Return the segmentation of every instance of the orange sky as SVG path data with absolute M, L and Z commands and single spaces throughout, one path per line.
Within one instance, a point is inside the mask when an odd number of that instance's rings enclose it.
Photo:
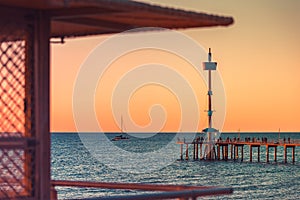
M 300 85 L 300 59 L 299 55 L 300 51 L 300 25 L 297 21 L 300 17 L 300 1 L 290 0 L 283 1 L 279 0 L 254 0 L 250 1 L 242 0 L 205 1 L 157 0 L 152 2 L 189 10 L 202 11 L 210 13 L 233 16 L 235 20 L 234 25 L 225 28 L 221 27 L 183 30 L 182 32 L 195 40 L 205 48 L 211 47 L 213 51 L 213 59 L 218 62 L 218 69 L 222 76 L 227 97 L 226 112 L 226 117 L 223 131 L 268 131 L 277 131 L 279 127 L 283 131 L 300 131 L 300 94 L 298 89 Z M 68 39 L 64 45 L 51 44 L 51 131 L 76 131 L 74 124 L 72 110 L 72 94 L 75 80 L 81 65 L 91 50 L 108 36 L 93 37 L 74 39 Z M 169 91 L 156 85 L 142 87 L 143 88 L 135 92 L 129 102 L 129 109 L 134 122 L 140 126 L 146 126 L 150 121 L 148 110 L 154 104 L 161 104 L 169 115 L 162 131 L 169 131 L 178 130 L 180 119 L 180 111 L 176 97 Z M 157 52 L 152 54 L 148 52 L 136 52 L 119 59 L 112 65 L 112 71 L 106 84 L 101 83 L 108 94 L 112 91 L 115 82 L 119 77 L 133 66 L 142 62 L 160 62 L 164 60 L 166 65 L 171 66 L 185 74 L 187 80 L 197 92 L 197 97 L 200 101 L 200 108 L 199 112 L 203 114 L 204 107 L 206 103 L 207 92 L 203 89 L 204 85 L 200 78 L 190 70 L 182 70 L 179 66 L 188 66 L 184 61 L 164 53 L 160 53 L 159 57 L 163 59 L 157 60 Z M 97 92 L 95 96 L 97 119 L 103 128 L 107 131 L 119 130 L 111 114 L 111 110 L 105 106 L 110 101 L 108 97 Z M 199 123 L 199 130 L 203 129 L 206 122 L 202 117 Z

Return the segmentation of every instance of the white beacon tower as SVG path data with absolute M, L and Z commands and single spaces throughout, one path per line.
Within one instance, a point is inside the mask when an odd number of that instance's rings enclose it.
M 208 127 L 203 130 L 204 133 L 206 133 L 206 137 L 205 142 L 206 143 L 204 155 L 204 159 L 211 160 L 215 159 L 216 157 L 216 155 L 214 145 L 215 141 L 219 135 L 219 131 L 216 129 L 212 127 L 212 117 L 213 113 L 212 106 L 212 90 L 211 75 L 211 71 L 215 71 L 217 67 L 217 62 L 213 62 L 211 61 L 212 59 L 211 49 L 209 48 L 208 58 L 208 62 L 203 62 L 203 69 L 208 71 L 208 111 L 207 109 L 208 117 Z

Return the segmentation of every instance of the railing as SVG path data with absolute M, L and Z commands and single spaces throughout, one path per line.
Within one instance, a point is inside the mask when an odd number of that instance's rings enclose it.
M 127 183 L 121 183 L 99 182 L 74 181 L 52 180 L 52 200 L 57 200 L 57 194 L 54 186 L 77 187 L 83 187 L 109 189 L 118 189 L 133 190 L 150 191 L 154 191 L 151 193 L 140 194 L 134 195 L 125 195 L 119 196 L 101 197 L 87 198 L 85 199 L 95 200 L 99 199 L 103 200 L 125 200 L 123 199 L 132 200 L 142 200 L 149 199 L 153 200 L 164 199 L 195 199 L 199 197 L 215 195 L 226 195 L 234 193 L 232 188 L 215 187 L 211 186 L 196 186 L 176 185 L 154 184 Z
M 240 143 L 246 143 L 244 142 L 251 144 L 251 143 L 260 144 L 276 144 L 280 145 L 291 144 L 299 145 L 300 143 L 300 139 L 281 139 L 283 138 L 277 139 L 269 139 L 265 141 L 263 141 L 258 138 L 255 138 L 253 141 L 252 139 L 247 141 L 242 139 L 237 139 L 235 140 L 231 138 L 228 140 L 214 140 L 213 142 L 209 142 L 204 140 L 193 139 L 193 140 L 180 139 L 178 138 L 176 143 L 179 144 L 201 144 L 210 144 L 227 143 L 231 144 Z

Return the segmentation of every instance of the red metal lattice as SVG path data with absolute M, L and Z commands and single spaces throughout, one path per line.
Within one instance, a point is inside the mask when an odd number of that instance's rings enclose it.
M 27 66 L 26 68 L 26 55 L 28 47 L 24 32 L 17 31 L 18 35 L 14 35 L 12 32 L 2 29 L 0 33 L 1 37 L 0 38 L 0 199 L 22 199 L 33 196 L 33 186 L 32 188 L 33 178 L 32 174 L 34 153 L 31 147 L 29 130 L 26 124 L 26 118 L 28 118 L 26 101 L 28 91 L 26 91 L 26 86 L 28 78 L 26 75 Z
M 25 113 L 24 113 L 25 83 L 25 41 L 17 41 L 13 42 L 2 42 L 0 45 L 0 104 L 0 114 L 1 124 L 0 129 L 0 137 L 16 136 L 20 136 L 24 135 Z

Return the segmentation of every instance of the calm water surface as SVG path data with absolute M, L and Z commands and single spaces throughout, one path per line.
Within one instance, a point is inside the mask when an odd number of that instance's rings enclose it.
M 247 148 L 244 149 L 245 155 L 244 162 L 222 161 L 178 161 L 180 152 L 179 145 L 171 144 L 170 147 L 173 151 L 173 155 L 169 154 L 160 153 L 161 158 L 149 166 L 156 166 L 162 164 L 163 159 L 173 159 L 174 161 L 160 169 L 149 172 L 139 173 L 115 169 L 111 168 L 109 164 L 96 159 L 87 149 L 82 142 L 78 134 L 74 133 L 53 133 L 51 149 L 52 163 L 51 169 L 52 173 L 52 179 L 59 180 L 75 180 L 94 181 L 117 182 L 154 183 L 197 185 L 229 186 L 234 188 L 234 194 L 228 196 L 210 197 L 206 199 L 300 199 L 300 147 L 296 148 L 296 163 L 291 165 L 291 151 L 288 152 L 289 160 L 289 164 L 283 164 L 283 149 L 278 147 L 278 162 L 264 163 L 265 159 L 265 148 L 261 147 L 261 162 L 249 163 L 249 152 Z M 112 143 L 130 153 L 141 154 L 156 151 L 166 146 L 174 138 L 174 134 L 159 134 L 152 137 L 140 139 L 132 137 L 127 141 L 119 141 Z M 115 195 L 134 194 L 139 192 L 127 190 L 114 190 L 83 188 L 57 187 L 58 195 L 59 199 L 66 199 L 92 197 Z M 268 137 L 268 139 L 278 139 L 278 133 L 253 134 L 240 134 L 241 138 L 250 137 Z M 300 133 L 281 133 L 280 137 L 284 138 L 300 139 Z M 222 137 L 237 137 L 237 134 L 222 134 Z M 109 155 L 112 159 L 119 159 L 119 155 L 113 153 Z M 253 159 L 257 159 L 257 150 L 253 149 Z M 109 140 L 117 134 L 107 134 L 106 136 Z M 133 165 L 136 163 L 125 163 L 129 161 L 123 159 L 124 165 Z M 273 159 L 273 154 L 271 149 L 270 161 Z M 192 153 L 190 149 L 190 158 Z

